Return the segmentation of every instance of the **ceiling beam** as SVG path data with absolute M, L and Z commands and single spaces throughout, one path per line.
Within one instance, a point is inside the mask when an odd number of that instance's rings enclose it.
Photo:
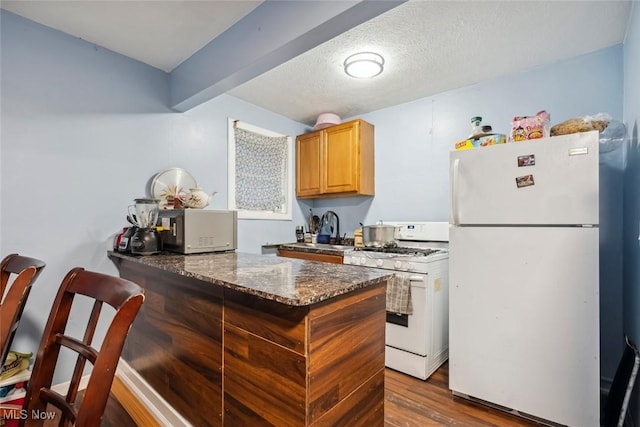
M 251 79 L 405 2 L 407 0 L 334 1 L 299 0 L 295 1 L 273 1 L 267 0 L 230 28 L 197 52 L 170 73 L 170 96 L 171 108 L 183 112 L 214 98 Z

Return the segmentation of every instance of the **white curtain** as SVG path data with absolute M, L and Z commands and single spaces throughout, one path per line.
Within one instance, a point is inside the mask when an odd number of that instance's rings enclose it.
M 272 137 L 249 131 L 236 126 L 234 130 L 236 146 L 236 205 L 237 209 L 271 211 L 278 212 L 282 211 L 286 201 L 287 177 L 287 160 L 288 140 L 287 136 L 279 137 Z

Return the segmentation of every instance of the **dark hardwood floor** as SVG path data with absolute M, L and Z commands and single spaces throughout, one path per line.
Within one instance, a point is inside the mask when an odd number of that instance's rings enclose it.
M 385 378 L 385 427 L 460 426 L 471 427 L 539 426 L 541 425 L 519 417 L 453 396 L 448 387 L 448 363 L 444 363 L 431 377 L 424 381 L 412 377 L 390 369 L 386 369 Z
M 541 426 L 533 422 L 459 398 L 454 398 L 448 388 L 448 363 L 446 363 L 427 380 L 423 381 L 386 368 L 385 377 L 385 427 L 465 426 L 474 427 L 494 427 Z M 123 427 L 136 426 L 133 421 L 115 399 L 111 398 L 107 408 L 102 427 Z

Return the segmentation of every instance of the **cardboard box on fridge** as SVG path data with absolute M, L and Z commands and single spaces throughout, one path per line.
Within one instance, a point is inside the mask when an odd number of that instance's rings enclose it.
M 463 150 L 500 144 L 504 144 L 506 141 L 506 134 L 489 134 L 477 138 L 460 141 L 455 144 L 455 150 Z

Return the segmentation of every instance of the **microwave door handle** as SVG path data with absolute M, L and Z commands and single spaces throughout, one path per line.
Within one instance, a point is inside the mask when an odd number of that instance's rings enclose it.
M 451 187 L 450 191 L 451 197 L 450 204 L 450 210 L 452 218 L 452 225 L 459 225 L 460 221 L 459 219 L 458 196 L 459 176 L 460 158 L 455 158 L 452 169 Z

